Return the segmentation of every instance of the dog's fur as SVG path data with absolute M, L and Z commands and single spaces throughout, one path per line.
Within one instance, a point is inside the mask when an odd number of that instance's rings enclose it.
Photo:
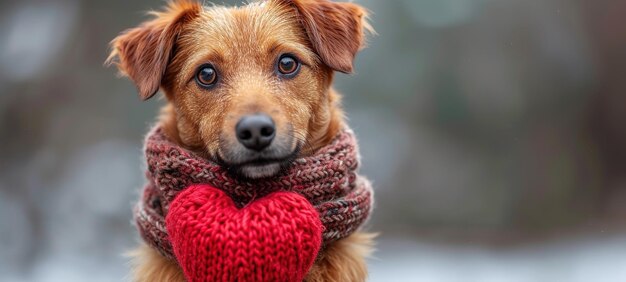
M 149 99 L 161 88 L 168 102 L 161 114 L 160 123 L 166 135 L 183 147 L 234 168 L 233 172 L 247 178 L 269 177 L 275 175 L 296 156 L 305 156 L 328 144 L 345 123 L 338 95 L 331 86 L 334 71 L 351 73 L 354 56 L 364 46 L 364 30 L 370 30 L 366 20 L 366 11 L 356 4 L 332 2 L 328 0 L 270 0 L 252 3 L 239 8 L 205 7 L 191 0 L 170 2 L 165 11 L 152 13 L 155 18 L 123 33 L 113 40 L 109 61 L 116 59 L 121 73 L 131 78 L 137 86 L 141 99 Z M 306 281 L 365 281 L 367 274 L 365 259 L 372 247 L 373 235 L 359 232 L 331 244 L 322 251 L 307 277 Z M 269 115 L 276 124 L 276 137 L 265 153 L 252 153 L 237 142 L 234 130 L 236 124 L 243 115 L 262 113 Z M 166 259 L 147 246 L 140 246 L 134 253 L 134 280 L 139 281 L 185 281 L 182 272 L 175 262 Z M 275 73 L 276 61 L 283 54 L 291 54 L 301 62 L 300 70 L 294 78 L 281 77 Z M 216 86 L 208 89 L 199 86 L 195 80 L 199 67 L 211 63 L 219 74 Z M 266 158 L 274 159 L 281 166 L 263 167 L 244 164 L 251 158 Z

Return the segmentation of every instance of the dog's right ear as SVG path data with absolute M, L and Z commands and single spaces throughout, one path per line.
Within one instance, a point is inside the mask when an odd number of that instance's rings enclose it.
M 168 4 L 164 11 L 151 13 L 155 18 L 142 24 L 138 27 L 127 30 L 118 36 L 111 42 L 112 50 L 105 64 L 116 64 L 121 74 L 127 76 L 136 84 L 141 98 L 145 100 L 153 96 L 159 89 L 164 74 L 173 52 L 176 39 L 180 33 L 184 25 L 199 14 L 202 8 L 200 4 L 192 0 L 174 0 Z

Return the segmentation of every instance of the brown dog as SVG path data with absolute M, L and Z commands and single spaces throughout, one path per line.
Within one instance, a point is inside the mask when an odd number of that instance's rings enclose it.
M 272 177 L 296 157 L 310 154 L 329 143 L 344 123 L 338 95 L 331 87 L 334 70 L 350 74 L 355 55 L 364 44 L 364 30 L 369 30 L 364 9 L 352 3 L 337 3 L 326 0 L 268 0 L 237 8 L 205 7 L 190 1 L 174 1 L 162 12 L 153 13 L 155 18 L 123 33 L 113 40 L 110 59 L 117 57 L 119 70 L 134 81 L 142 99 L 150 99 L 161 87 L 168 101 L 159 120 L 166 135 L 181 146 L 232 167 L 234 173 L 247 178 Z M 333 243 L 321 252 L 306 280 L 311 281 L 365 281 L 367 274 L 365 259 L 371 250 L 372 235 L 357 232 L 349 237 Z M 166 259 L 147 246 L 141 246 L 134 253 L 134 280 L 139 281 L 185 281 L 182 272 L 175 262 Z

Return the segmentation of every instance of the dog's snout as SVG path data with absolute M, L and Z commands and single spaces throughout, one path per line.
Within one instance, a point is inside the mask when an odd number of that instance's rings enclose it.
M 275 132 L 276 130 L 274 121 L 267 114 L 255 114 L 245 116 L 240 119 L 235 128 L 237 138 L 240 143 L 247 148 L 252 150 L 259 151 L 263 150 L 271 144 L 275 136 Z

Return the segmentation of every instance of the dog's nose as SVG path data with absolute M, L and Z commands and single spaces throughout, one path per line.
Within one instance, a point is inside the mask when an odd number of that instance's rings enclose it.
M 275 136 L 275 125 L 272 119 L 268 115 L 262 114 L 255 114 L 242 117 L 236 125 L 235 129 L 238 141 L 247 148 L 256 151 L 261 151 L 270 145 Z

